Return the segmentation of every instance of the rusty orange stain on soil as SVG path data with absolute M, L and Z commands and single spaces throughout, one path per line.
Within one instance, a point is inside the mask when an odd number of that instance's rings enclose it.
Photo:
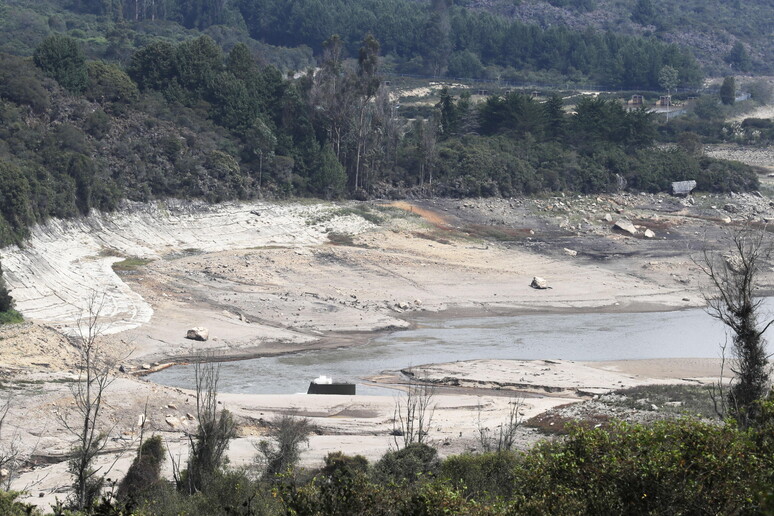
M 400 209 L 419 215 L 424 219 L 442 229 L 451 229 L 451 227 L 443 216 L 434 211 L 422 208 L 405 201 L 396 201 L 388 204 L 388 206 Z

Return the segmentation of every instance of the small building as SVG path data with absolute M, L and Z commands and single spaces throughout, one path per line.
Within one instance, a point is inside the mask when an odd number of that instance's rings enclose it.
M 628 105 L 633 106 L 642 106 L 644 103 L 644 97 L 641 95 L 632 95 L 631 99 L 628 101 Z
M 339 395 L 356 395 L 356 385 L 348 382 L 335 382 L 329 377 L 325 376 L 321 376 L 310 382 L 307 393 L 308 394 Z
M 660 96 L 660 98 L 658 102 L 658 105 L 664 107 L 672 106 L 671 95 L 663 95 L 665 96 Z

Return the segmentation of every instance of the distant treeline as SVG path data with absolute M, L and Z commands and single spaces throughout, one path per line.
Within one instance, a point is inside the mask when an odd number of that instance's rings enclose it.
M 126 66 L 86 60 L 79 44 L 70 36 L 54 35 L 42 41 L 31 60 L 0 54 L 0 243 L 10 243 L 25 237 L 29 225 L 54 217 L 68 217 L 116 208 L 122 199 L 147 200 L 172 196 L 219 201 L 260 195 L 337 197 L 402 196 L 409 194 L 470 196 L 511 195 L 563 190 L 599 192 L 630 188 L 660 192 L 676 179 L 696 179 L 703 190 L 727 191 L 757 188 L 757 179 L 748 166 L 705 158 L 686 146 L 665 152 L 651 147 L 657 134 L 654 116 L 642 110 L 627 111 L 616 100 L 583 99 L 569 115 L 558 96 L 543 102 L 516 92 L 493 97 L 475 106 L 467 96 L 455 97 L 446 90 L 426 118 L 403 119 L 380 78 L 380 43 L 370 35 L 363 40 L 354 59 L 348 59 L 344 40 L 335 36 L 324 42 L 319 72 L 288 80 L 273 66 L 259 66 L 248 47 L 239 43 L 226 53 L 207 35 L 176 44 L 160 41 L 144 46 L 130 57 Z
M 518 79 L 531 72 L 542 72 L 575 80 L 589 80 L 615 88 L 658 88 L 658 71 L 667 64 L 680 70 L 679 86 L 699 86 L 702 76 L 698 64 L 689 53 L 676 46 L 655 39 L 591 31 L 576 31 L 560 25 L 544 29 L 481 11 L 473 11 L 447 0 L 420 2 L 405 0 L 336 0 L 325 2 L 318 0 L 236 0 L 228 3 L 222 0 L 74 0 L 67 6 L 76 12 L 96 14 L 130 22 L 172 21 L 191 29 L 204 30 L 214 26 L 245 27 L 253 39 L 284 47 L 309 46 L 318 53 L 322 51 L 321 43 L 334 34 L 339 34 L 347 50 L 354 56 L 363 37 L 370 32 L 381 42 L 383 55 L 388 56 L 398 72 L 457 77 L 485 77 L 494 73 L 505 78 Z

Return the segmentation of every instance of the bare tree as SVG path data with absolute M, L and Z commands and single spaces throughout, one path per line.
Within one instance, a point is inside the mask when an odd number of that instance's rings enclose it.
M 724 323 L 731 334 L 731 369 L 736 376 L 728 390 L 727 399 L 729 410 L 741 426 L 746 427 L 754 422 L 758 414 L 757 401 L 765 397 L 769 388 L 769 367 L 763 335 L 774 320 L 770 320 L 764 324 L 760 322 L 762 298 L 755 298 L 755 290 L 761 269 L 771 257 L 772 247 L 766 230 L 757 230 L 748 226 L 734 232 L 730 237 L 731 249 L 726 253 L 712 252 L 705 249 L 702 260 L 695 262 L 709 279 L 710 290 L 705 293 L 708 314 Z
M 0 479 L 0 486 L 5 490 L 9 490 L 11 483 L 23 460 L 23 454 L 20 445 L 20 437 L 18 432 L 13 432 L 8 438 L 3 434 L 6 427 L 6 418 L 11 407 L 13 397 L 9 396 L 2 404 L 0 408 L 0 444 Z
M 198 426 L 196 432 L 188 435 L 190 446 L 187 473 L 183 476 L 187 483 L 187 488 L 191 494 L 201 490 L 206 480 L 222 466 L 225 452 L 229 445 L 230 441 L 236 434 L 236 428 L 233 418 L 228 410 L 217 410 L 217 386 L 219 379 L 219 365 L 212 362 L 196 361 L 195 366 L 195 377 L 196 399 Z
M 108 432 L 102 429 L 99 420 L 106 390 L 115 379 L 110 373 L 117 361 L 107 351 L 102 338 L 109 324 L 103 314 L 106 299 L 104 294 L 93 292 L 87 299 L 83 313 L 77 322 L 76 335 L 72 339 L 79 352 L 79 378 L 71 388 L 75 404 L 75 417 L 65 414 L 59 416 L 60 421 L 75 438 L 75 443 L 69 465 L 69 471 L 74 476 L 72 504 L 78 510 L 89 509 L 100 493 L 108 469 L 94 468 L 94 460 L 106 445 Z
M 523 406 L 524 400 L 522 396 L 509 401 L 509 410 L 505 420 L 494 429 L 484 426 L 481 421 L 481 405 L 479 408 L 477 426 L 479 437 L 479 442 L 484 452 L 499 452 L 508 451 L 512 449 L 515 443 L 517 429 L 522 424 L 522 417 L 520 413 Z
M 406 447 L 415 443 L 426 444 L 435 409 L 434 399 L 435 389 L 431 384 L 412 378 L 405 395 L 397 398 L 394 411 L 392 435 L 397 448 Z

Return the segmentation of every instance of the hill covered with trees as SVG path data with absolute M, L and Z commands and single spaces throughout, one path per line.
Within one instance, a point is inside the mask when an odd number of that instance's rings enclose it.
M 165 41 L 152 42 L 133 53 L 125 66 L 100 60 L 87 60 L 78 42 L 68 35 L 52 35 L 36 47 L 32 59 L 3 54 L 0 70 L 2 180 L 0 190 L 3 201 L 0 240 L 7 243 L 23 237 L 30 224 L 50 218 L 87 214 L 90 209 L 111 210 L 123 199 L 144 201 L 164 197 L 195 197 L 215 201 L 260 195 L 367 196 L 401 196 L 416 188 L 427 194 L 463 195 L 509 195 L 564 190 L 597 192 L 629 187 L 651 191 L 664 190 L 672 180 L 695 178 L 703 190 L 745 190 L 758 187 L 750 167 L 706 158 L 679 148 L 660 150 L 651 147 L 657 136 L 655 116 L 643 110 L 627 111 L 616 100 L 586 99 L 578 103 L 573 114 L 567 114 L 559 96 L 543 102 L 517 92 L 493 96 L 481 104 L 473 104 L 465 94 L 458 98 L 445 91 L 428 119 L 407 120 L 396 115 L 396 107 L 380 75 L 380 43 L 370 34 L 363 40 L 356 60 L 346 60 L 345 42 L 337 36 L 326 41 L 319 71 L 288 80 L 273 66 L 260 66 L 246 44 L 236 44 L 227 54 L 207 35 L 175 44 Z

